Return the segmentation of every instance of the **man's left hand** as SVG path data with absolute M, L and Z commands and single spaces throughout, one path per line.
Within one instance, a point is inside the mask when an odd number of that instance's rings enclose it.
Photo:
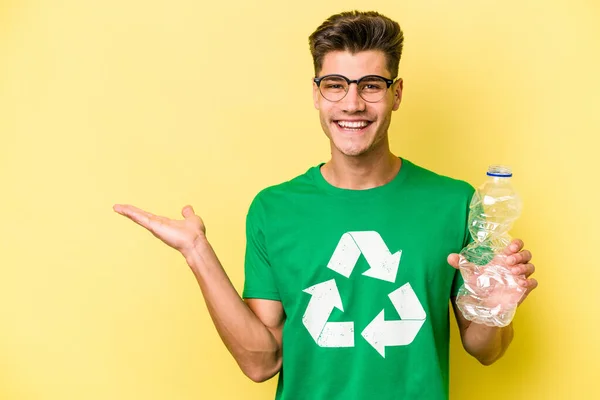
M 504 253 L 507 257 L 506 261 L 511 273 L 517 278 L 519 285 L 526 289 L 518 304 L 521 304 L 529 294 L 533 290 L 539 285 L 536 279 L 529 277 L 535 272 L 535 266 L 531 263 L 532 255 L 530 251 L 523 249 L 524 245 L 523 241 L 519 239 L 514 239 L 509 246 L 505 248 Z M 451 253 L 447 259 L 448 263 L 454 268 L 459 269 L 459 262 L 460 256 L 456 253 Z

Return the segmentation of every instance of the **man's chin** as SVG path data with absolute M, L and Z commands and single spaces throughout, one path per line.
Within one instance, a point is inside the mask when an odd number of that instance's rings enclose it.
M 350 157 L 359 157 L 367 153 L 368 153 L 369 148 L 367 147 L 356 147 L 338 146 L 334 144 L 335 152 L 340 153 L 338 154 L 343 156 Z

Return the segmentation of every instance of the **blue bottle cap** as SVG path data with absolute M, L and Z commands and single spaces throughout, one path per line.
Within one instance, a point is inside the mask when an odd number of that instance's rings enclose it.
M 510 167 L 509 166 L 501 165 L 490 165 L 488 169 L 487 174 L 488 176 L 497 177 L 512 177 L 512 171 Z

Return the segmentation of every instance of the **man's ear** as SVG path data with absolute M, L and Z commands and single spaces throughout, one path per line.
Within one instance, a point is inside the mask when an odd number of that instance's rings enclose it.
M 315 109 L 319 110 L 319 100 L 320 94 L 319 89 L 316 83 L 313 80 L 312 86 L 313 84 L 313 101 Z
M 395 86 L 394 91 L 394 100 L 393 109 L 394 111 L 398 110 L 399 107 L 401 102 L 403 90 L 403 82 L 402 78 L 399 78 L 397 82 L 393 85 Z

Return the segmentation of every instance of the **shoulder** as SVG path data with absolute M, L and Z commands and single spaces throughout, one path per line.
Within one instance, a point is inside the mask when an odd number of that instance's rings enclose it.
M 470 199 L 475 189 L 471 184 L 463 180 L 441 174 L 425 168 L 406 160 L 404 160 L 409 166 L 411 172 L 407 180 L 407 184 L 416 189 L 430 192 L 435 195 L 446 197 L 466 198 Z
M 314 166 L 309 168 L 303 173 L 292 178 L 286 181 L 271 185 L 259 191 L 254 197 L 250 206 L 250 210 L 262 210 L 272 204 L 280 204 L 292 201 L 303 194 L 314 193 L 315 187 L 315 176 L 318 171 L 319 166 Z

